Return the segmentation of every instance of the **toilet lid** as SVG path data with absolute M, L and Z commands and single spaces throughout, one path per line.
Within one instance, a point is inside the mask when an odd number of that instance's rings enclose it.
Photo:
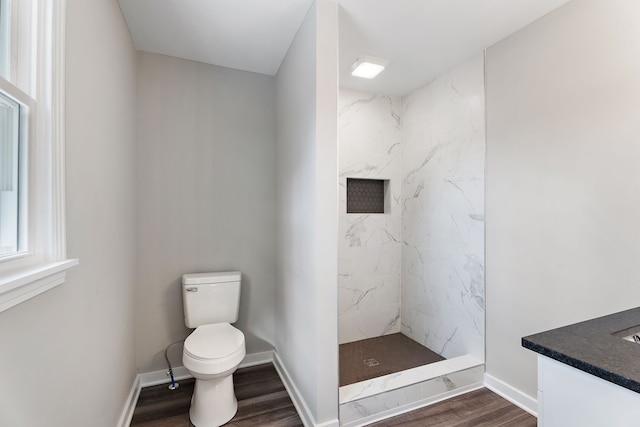
M 244 336 L 242 332 L 232 326 L 228 323 L 218 323 L 199 326 L 194 332 L 187 337 L 184 347 L 186 352 L 197 358 L 206 359 L 215 359 L 227 357 L 244 345 Z

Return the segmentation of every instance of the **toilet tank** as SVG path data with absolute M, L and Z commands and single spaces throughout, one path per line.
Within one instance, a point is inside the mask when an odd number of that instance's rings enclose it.
M 201 325 L 226 322 L 235 323 L 238 319 L 240 296 L 241 273 L 236 271 L 221 272 L 185 274 L 182 279 L 183 303 L 186 327 L 195 328 Z

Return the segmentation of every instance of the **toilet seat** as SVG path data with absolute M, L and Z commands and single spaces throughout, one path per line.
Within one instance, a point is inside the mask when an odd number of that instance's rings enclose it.
M 245 341 L 244 334 L 239 330 L 235 328 L 228 323 L 217 323 L 200 326 L 185 340 L 183 358 L 189 358 L 194 364 L 194 368 L 203 373 L 209 374 L 222 373 L 236 366 L 241 362 L 245 355 Z

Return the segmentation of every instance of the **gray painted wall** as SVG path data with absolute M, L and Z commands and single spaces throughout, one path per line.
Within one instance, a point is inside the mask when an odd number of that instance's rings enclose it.
M 276 304 L 276 349 L 288 372 L 299 391 L 307 411 L 316 423 L 337 423 L 338 394 L 337 276 L 337 197 L 337 77 L 336 73 L 337 43 L 337 12 L 335 3 L 327 0 L 319 0 L 314 3 L 292 43 L 276 77 L 277 91 L 277 273 Z
M 535 354 L 520 347 L 520 338 L 526 335 L 637 306 L 640 301 L 640 271 L 637 267 L 640 251 L 637 237 L 640 212 L 640 145 L 637 140 L 640 133 L 640 3 L 632 0 L 584 0 L 571 2 L 489 49 L 487 53 L 487 126 L 486 255 L 487 265 L 487 373 L 532 396 L 536 397 L 536 363 Z
M 67 252 L 69 257 L 80 259 L 80 265 L 68 271 L 66 283 L 0 314 L 0 364 L 3 368 L 0 392 L 0 425 L 25 427 L 58 426 L 115 426 L 135 377 L 133 314 L 135 254 L 135 51 L 116 2 L 111 0 L 67 0 L 66 93 L 67 130 L 66 149 L 67 193 Z
M 180 277 L 185 273 L 236 270 L 242 271 L 240 318 L 235 325 L 245 333 L 248 354 L 272 349 L 274 338 L 275 252 L 275 78 L 154 54 L 140 53 L 138 64 L 138 191 L 139 197 L 137 246 L 136 329 L 137 368 L 141 372 L 165 369 L 164 350 L 168 344 L 185 338 L 189 332 L 184 323 Z M 171 356 L 176 365 L 181 365 L 181 346 L 176 346 Z

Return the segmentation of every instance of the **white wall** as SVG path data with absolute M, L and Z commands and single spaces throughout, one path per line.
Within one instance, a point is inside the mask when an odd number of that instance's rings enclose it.
M 536 359 L 534 353 L 520 348 L 520 337 L 530 334 L 637 306 L 640 302 L 640 245 L 638 241 L 638 218 L 640 214 L 640 120 L 640 3 L 632 0 L 582 0 L 571 2 L 489 49 L 487 53 L 487 232 L 487 373 L 532 396 L 536 394 Z
M 400 332 L 401 260 L 402 243 L 401 234 L 401 143 L 402 135 L 400 122 L 401 98 L 377 95 L 341 88 L 339 95 L 339 306 L 339 343 L 345 343 Z M 346 178 L 389 179 L 386 197 L 388 208 L 384 214 L 346 214 Z
M 313 4 L 289 49 L 276 77 L 277 97 L 277 171 L 276 176 L 277 200 L 277 278 L 276 301 L 276 349 L 299 393 L 311 421 L 317 423 L 337 423 L 338 398 L 337 333 L 337 66 L 337 12 L 335 3 L 328 0 L 317 0 Z
M 470 354 L 481 360 L 484 356 L 484 165 L 485 155 L 484 60 L 482 53 L 453 68 L 423 87 L 404 97 L 402 104 L 402 333 L 447 358 Z
M 138 148 L 139 206 L 137 244 L 138 270 L 136 301 L 136 335 L 137 365 L 141 373 L 165 368 L 164 351 L 167 345 L 185 338 L 189 333 L 184 324 L 180 276 L 185 273 L 236 270 L 242 271 L 240 316 L 235 326 L 244 332 L 248 354 L 272 349 L 274 340 L 275 273 L 275 78 L 268 76 L 235 70 L 154 54 L 140 53 L 138 65 Z M 170 356 L 176 365 L 181 365 L 181 346 L 176 346 Z
M 67 0 L 66 93 L 67 133 L 66 145 L 67 195 L 67 251 L 70 258 L 79 258 L 80 265 L 70 270 L 65 284 L 0 314 L 0 364 L 3 368 L 0 392 L 0 425 L 25 427 L 56 426 L 115 426 L 135 377 L 133 315 L 135 251 L 135 51 L 116 2 L 111 0 Z

